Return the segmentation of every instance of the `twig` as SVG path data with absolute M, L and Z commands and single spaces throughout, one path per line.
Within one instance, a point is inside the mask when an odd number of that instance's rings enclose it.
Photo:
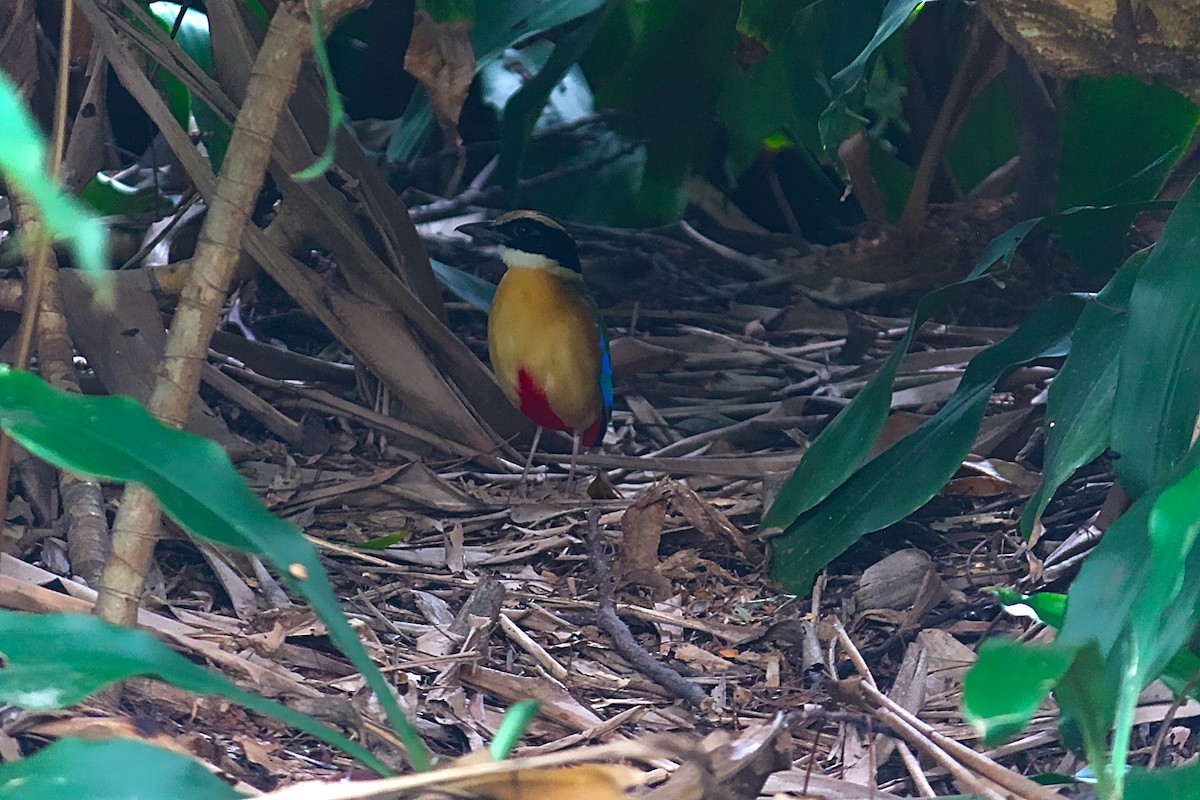
M 1156 766 L 1165 738 L 1180 707 L 1190 698 L 1193 691 L 1200 682 L 1200 671 L 1190 677 L 1187 683 L 1177 694 L 1164 716 L 1151 748 L 1150 756 L 1148 762 L 1148 769 L 1152 769 Z
M 897 741 L 896 747 L 903 763 L 921 797 L 936 797 L 936 793 L 926 777 L 918 759 L 905 742 Z
M 953 761 L 1018 797 L 1034 800 L 1061 800 L 1057 793 L 1005 768 L 991 759 L 942 734 L 875 688 L 861 681 L 858 689 L 868 707 L 883 721 L 910 743 L 936 757 L 939 751 L 944 753 Z
M 599 627 L 611 637 L 615 650 L 641 673 L 697 709 L 701 709 L 708 697 L 701 687 L 659 662 L 637 642 L 629 628 L 617 615 L 613 583 L 599 527 L 600 509 L 591 509 L 588 515 L 588 532 L 586 537 L 589 557 L 597 582 L 598 603 L 597 620 Z

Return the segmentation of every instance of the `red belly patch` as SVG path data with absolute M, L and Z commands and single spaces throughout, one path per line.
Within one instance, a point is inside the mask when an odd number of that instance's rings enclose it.
M 554 411 L 544 391 L 524 368 L 519 368 L 517 375 L 517 394 L 520 400 L 520 411 L 540 426 L 569 433 L 573 433 L 572 429 L 564 423 Z

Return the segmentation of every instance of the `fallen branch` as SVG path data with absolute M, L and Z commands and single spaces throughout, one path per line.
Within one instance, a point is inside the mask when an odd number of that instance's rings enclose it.
M 613 582 L 599 528 L 600 509 L 592 509 L 588 515 L 588 531 L 586 537 L 589 557 L 597 582 L 598 603 L 597 622 L 600 628 L 611 637 L 616 652 L 628 661 L 635 669 L 696 709 L 702 709 L 708 697 L 701 687 L 660 662 L 636 641 L 630 629 L 617 615 Z

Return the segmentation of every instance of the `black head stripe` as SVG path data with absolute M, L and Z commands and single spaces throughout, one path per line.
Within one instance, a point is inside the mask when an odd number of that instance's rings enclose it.
M 548 257 L 567 269 L 580 272 L 580 263 L 574 240 L 559 224 L 548 218 L 534 212 L 512 212 L 497 219 L 493 225 L 495 231 L 502 235 L 506 246 L 524 252 Z

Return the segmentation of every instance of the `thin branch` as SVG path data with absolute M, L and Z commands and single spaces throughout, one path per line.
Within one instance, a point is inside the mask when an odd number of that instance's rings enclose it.
M 617 615 L 613 582 L 599 527 L 600 509 L 592 509 L 588 515 L 587 543 L 589 560 L 597 580 L 598 605 L 597 620 L 599 627 L 612 638 L 615 650 L 641 673 L 697 709 L 703 708 L 708 697 L 701 687 L 658 661 L 637 642 L 629 628 Z

